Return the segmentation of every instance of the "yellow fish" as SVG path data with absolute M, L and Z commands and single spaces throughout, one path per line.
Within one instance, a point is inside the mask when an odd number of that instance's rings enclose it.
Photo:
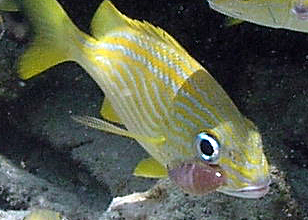
M 91 36 L 82 32 L 74 25 L 60 5 L 54 0 L 22 0 L 22 7 L 34 27 L 35 35 L 33 42 L 19 61 L 19 71 L 22 78 L 27 79 L 59 63 L 70 60 L 78 63 L 88 72 L 105 94 L 105 98 L 101 113 L 105 120 L 84 116 L 75 116 L 74 119 L 89 126 L 135 139 L 152 157 L 141 161 L 135 169 L 135 175 L 147 177 L 169 177 L 186 192 L 203 195 L 213 191 L 217 191 L 238 197 L 257 198 L 264 196 L 268 191 L 270 182 L 268 164 L 264 154 L 261 137 L 254 124 L 242 115 L 221 87 L 203 67 L 187 53 L 185 49 L 172 37 L 163 30 L 144 21 L 133 20 L 120 13 L 110 1 L 105 0 L 97 10 L 91 24 Z
M 208 0 L 210 7 L 215 10 L 221 13 L 234 18 L 243 20 L 247 21 L 261 25 L 270 27 L 275 28 L 280 28 L 303 32 L 308 33 L 308 0 Z
M 38 209 L 33 211 L 24 218 L 24 220 L 60 220 L 64 219 L 60 214 L 60 213 L 53 211 L 45 209 Z

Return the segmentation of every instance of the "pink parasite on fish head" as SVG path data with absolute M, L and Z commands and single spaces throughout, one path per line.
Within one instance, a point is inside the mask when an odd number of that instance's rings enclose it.
M 207 132 L 200 132 L 196 137 L 195 141 L 193 146 L 197 148 L 197 154 L 198 156 L 194 159 L 173 164 L 174 165 L 168 168 L 168 172 L 169 178 L 177 184 L 181 188 L 186 192 L 197 195 L 204 195 L 211 192 L 215 191 L 219 187 L 226 183 L 226 177 L 220 167 L 216 164 L 219 157 L 220 145 L 214 136 Z
M 174 168 L 169 170 L 168 172 L 170 179 L 174 181 L 177 185 L 185 191 L 185 192 L 197 195 L 204 195 L 214 191 L 219 187 L 225 184 L 226 179 L 221 169 L 216 165 L 210 165 L 206 163 L 198 161 L 192 161 L 188 162 L 185 162 L 178 166 Z

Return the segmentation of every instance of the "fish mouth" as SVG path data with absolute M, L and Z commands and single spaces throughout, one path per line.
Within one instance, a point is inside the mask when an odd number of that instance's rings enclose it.
M 293 13 L 297 16 L 298 19 L 306 21 L 308 20 L 308 6 L 301 4 L 297 4 L 299 5 L 295 5 L 291 11 Z
M 270 180 L 269 180 L 264 183 L 261 184 L 251 185 L 238 189 L 234 190 L 235 189 L 228 189 L 223 187 L 220 189 L 218 189 L 216 190 L 225 194 L 238 197 L 243 198 L 255 199 L 260 198 L 266 195 L 269 191 L 269 186 L 271 182 Z

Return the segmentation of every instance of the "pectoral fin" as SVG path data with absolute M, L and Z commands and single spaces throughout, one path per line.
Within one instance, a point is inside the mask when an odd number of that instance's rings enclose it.
M 165 141 L 165 137 L 161 136 L 155 137 L 151 137 L 145 136 L 131 132 L 120 127 L 119 127 L 107 122 L 94 117 L 86 116 L 72 116 L 73 120 L 74 120 L 90 127 L 98 129 L 107 132 L 109 132 L 123 136 L 129 137 L 137 140 L 142 142 L 154 145 L 159 145 L 161 144 Z
M 105 98 L 102 106 L 100 112 L 101 116 L 106 119 L 110 121 L 115 122 L 121 124 L 122 124 L 120 119 L 114 110 L 110 102 L 107 98 Z
M 133 174 L 136 176 L 138 176 L 150 178 L 164 178 L 168 176 L 168 172 L 166 168 L 156 160 L 155 159 L 151 157 L 143 160 L 139 162 L 135 169 Z

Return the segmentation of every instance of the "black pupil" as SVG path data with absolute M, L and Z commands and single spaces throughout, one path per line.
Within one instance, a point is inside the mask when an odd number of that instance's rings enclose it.
M 200 145 L 201 152 L 205 154 L 206 155 L 211 156 L 214 152 L 214 150 L 211 144 L 208 140 L 203 140 L 205 139 L 201 140 Z

